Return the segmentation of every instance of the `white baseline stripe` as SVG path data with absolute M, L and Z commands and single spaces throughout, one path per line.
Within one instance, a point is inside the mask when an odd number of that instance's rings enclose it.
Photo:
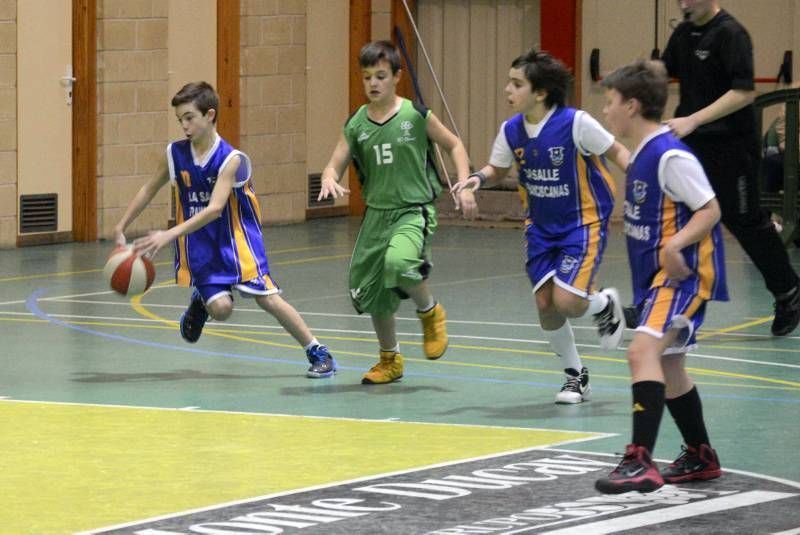
M 478 325 L 508 327 L 539 328 L 540 323 L 524 323 L 504 321 L 480 321 L 447 319 L 449 324 Z M 127 301 L 105 301 L 70 299 L 77 296 L 52 297 L 40 299 L 57 302 L 65 302 L 113 306 L 131 306 Z M 369 320 L 368 315 L 298 311 L 303 316 L 315 316 Z M 707 332 L 702 330 L 701 333 L 724 337 L 736 337 L 774 339 L 772 335 L 767 335 L 729 332 L 723 333 L 716 333 L 713 329 Z M 184 310 L 187 306 L 169 304 L 147 303 L 147 308 L 166 308 Z M 264 313 L 260 308 L 236 307 L 237 312 L 254 313 Z M 586 325 L 572 325 L 573 330 L 596 330 L 596 326 Z M 397 316 L 396 320 L 401 321 L 418 322 L 419 318 Z M 800 336 L 787 336 L 781 338 L 788 340 L 800 340 Z M 26 302 L 22 300 L 0 304 L 20 304 Z M 102 292 L 97 294 L 107 294 L 113 292 Z M 630 328 L 625 330 L 633 332 Z M 81 294 L 85 295 L 96 295 L 94 294 Z
M 719 360 L 767 366 L 796 369 L 800 369 L 800 365 L 794 364 L 738 358 L 704 354 L 688 353 L 689 357 L 711 360 Z M 462 335 L 449 333 L 450 338 L 456 339 L 546 345 L 550 342 L 542 340 L 499 337 Z M 155 323 L 164 323 L 158 320 L 129 317 L 97 316 L 61 314 L 48 314 L 53 317 L 77 319 Z M 284 330 L 281 326 L 257 324 L 247 324 L 227 322 L 213 322 L 209 324 L 218 329 L 233 328 L 249 328 L 271 330 Z M 353 334 L 374 335 L 374 331 L 368 330 L 337 329 L 314 327 L 313 331 L 346 334 Z M 80 302 L 86 304 L 104 304 L 128 306 L 128 303 L 116 303 L 100 301 L 83 301 L 62 299 L 61 302 Z M 302 316 L 313 315 L 339 317 L 360 317 L 340 314 L 314 313 L 301 312 Z M 23 316 L 33 316 L 33 313 L 21 312 L 0 311 L 0 315 Z M 147 304 L 148 308 L 175 308 L 184 309 L 184 306 Z M 419 332 L 397 332 L 398 336 L 418 337 L 422 336 Z M 576 343 L 577 347 L 597 349 L 601 347 L 597 344 Z M 452 324 L 471 324 L 480 322 L 448 320 Z M 517 326 L 538 326 L 535 324 L 516 324 Z M 514 324 L 498 323 L 495 325 L 513 326 Z M 404 319 L 420 321 L 416 318 L 401 318 L 396 319 Z M 177 319 L 167 321 L 177 323 Z M 594 329 L 594 327 L 582 327 L 586 329 Z M 486 325 L 494 325 L 490 322 L 485 322 Z M 249 312 L 254 310 L 244 309 Z
M 705 515 L 712 513 L 798 496 L 797 494 L 767 491 L 747 491 L 739 494 L 711 499 L 683 505 L 657 509 L 652 511 L 555 530 L 542 533 L 542 535 L 573 535 L 577 530 L 595 535 L 604 535 L 667 522 Z M 507 535 L 534 530 L 540 527 L 531 526 L 520 530 L 503 532 Z

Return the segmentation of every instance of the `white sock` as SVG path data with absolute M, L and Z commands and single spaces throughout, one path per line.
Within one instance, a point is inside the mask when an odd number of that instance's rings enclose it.
M 582 317 L 584 317 L 596 314 L 604 310 L 609 302 L 609 298 L 605 293 L 596 292 L 588 296 L 589 305 L 586 311 Z
M 425 307 L 418 309 L 418 311 L 424 313 L 430 311 L 436 304 L 436 303 L 435 299 L 431 296 L 429 299 L 428 303 Z
M 392 348 L 388 349 L 380 348 L 380 351 L 383 352 L 390 352 L 399 353 L 400 349 L 399 343 L 398 343 Z
M 582 363 L 577 351 L 573 332 L 568 319 L 559 329 L 548 331 L 544 331 L 545 337 L 549 340 L 551 348 L 560 358 L 562 363 L 562 367 L 566 369 L 571 368 L 579 372 L 582 367 Z
M 316 346 L 321 345 L 315 337 L 314 337 L 309 344 L 304 347 L 304 350 L 308 351 L 310 349 Z

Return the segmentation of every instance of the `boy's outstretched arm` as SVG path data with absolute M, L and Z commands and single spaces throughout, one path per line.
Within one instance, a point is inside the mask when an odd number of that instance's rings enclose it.
M 489 188 L 497 184 L 507 175 L 510 168 L 497 167 L 491 164 L 486 164 L 483 168 L 473 173 L 464 181 L 460 181 L 453 185 L 452 190 L 454 193 L 458 193 L 465 189 L 468 189 L 473 192 L 483 187 Z
M 442 124 L 440 120 L 431 112 L 428 121 L 426 131 L 427 137 L 436 143 L 449 154 L 451 161 L 455 164 L 458 183 L 465 182 L 469 175 L 469 160 L 466 149 L 461 140 Z M 459 200 L 463 215 L 469 219 L 473 219 L 477 214 L 477 206 L 474 195 L 472 190 L 462 188 L 458 190 Z
M 708 235 L 720 219 L 720 209 L 717 199 L 713 198 L 694 213 L 685 226 L 664 244 L 659 254 L 660 263 L 664 268 L 669 278 L 680 281 L 688 277 L 692 272 L 687 265 L 681 252 L 684 248 L 701 240 Z
M 121 219 L 114 228 L 114 239 L 118 245 L 125 245 L 126 243 L 124 232 L 127 227 L 144 209 L 152 200 L 158 192 L 170 180 L 168 169 L 167 158 L 166 154 L 163 154 L 154 175 L 144 184 L 130 202 Z
M 349 146 L 343 134 L 341 134 L 329 161 L 323 171 L 321 177 L 321 189 L 317 200 L 319 201 L 331 195 L 335 199 L 351 192 L 339 183 L 351 159 Z
M 162 247 L 180 237 L 191 233 L 219 217 L 227 205 L 235 183 L 236 174 L 242 160 L 238 155 L 231 158 L 219 174 L 213 189 L 208 205 L 185 221 L 167 230 L 152 231 L 147 236 L 134 240 L 134 248 L 136 253 L 152 258 Z

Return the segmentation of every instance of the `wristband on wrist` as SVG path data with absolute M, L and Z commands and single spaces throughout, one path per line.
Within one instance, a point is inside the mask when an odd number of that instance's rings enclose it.
M 480 183 L 479 185 L 479 189 L 482 188 L 487 180 L 487 176 L 482 171 L 478 171 L 469 175 L 468 178 L 474 177 L 478 178 Z

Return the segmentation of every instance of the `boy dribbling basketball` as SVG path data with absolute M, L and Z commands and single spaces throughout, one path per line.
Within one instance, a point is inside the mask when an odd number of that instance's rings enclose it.
M 254 298 L 259 307 L 272 315 L 305 350 L 310 364 L 306 375 L 311 378 L 331 377 L 336 372 L 336 363 L 326 347 L 318 342 L 296 310 L 280 296 L 281 291 L 270 273 L 262 235 L 260 209 L 251 181 L 251 165 L 249 157 L 234 148 L 218 135 L 216 127 L 218 95 L 206 81 L 186 84 L 171 101 L 186 138 L 169 144 L 154 175 L 137 193 L 114 230 L 117 243 L 125 245 L 124 231 L 149 203 L 161 188 L 172 180 L 176 186 L 176 225 L 168 230 L 154 231 L 134 241 L 135 252 L 151 257 L 167 244 L 175 242 L 176 281 L 179 285 L 194 287 L 189 306 L 180 319 L 180 334 L 189 343 L 197 343 L 208 317 L 224 322 L 233 312 L 232 288 L 236 288 L 242 296 Z

